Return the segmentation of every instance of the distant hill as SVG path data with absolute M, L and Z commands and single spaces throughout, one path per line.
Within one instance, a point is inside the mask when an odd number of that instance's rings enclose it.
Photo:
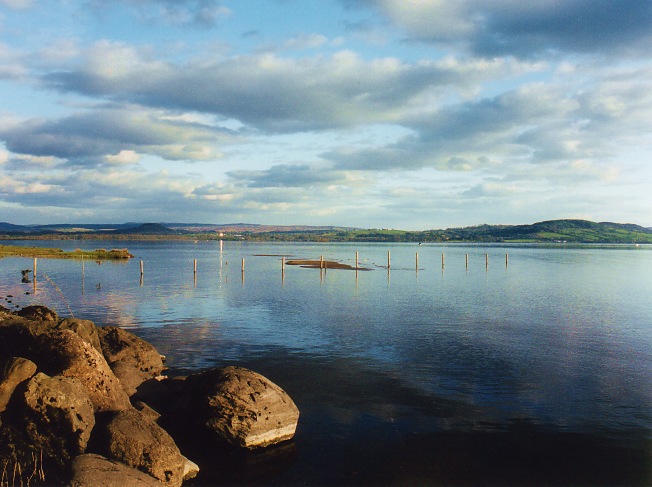
M 23 232 L 25 227 L 18 225 L 12 224 L 5 222 L 0 222 L 0 232 Z
M 457 240 L 510 241 L 568 242 L 587 243 L 652 243 L 652 231 L 639 225 L 607 222 L 596 223 L 591 221 L 571 219 L 564 219 L 538 222 L 530 225 L 486 225 L 475 227 L 448 229 L 443 232 L 448 238 Z
M 367 229 L 327 226 L 280 226 L 239 223 L 230 224 L 170 223 L 81 224 L 44 225 L 24 226 L 0 222 L 0 232 L 7 238 L 36 238 L 125 239 L 214 239 L 219 238 L 245 240 L 278 241 L 369 242 L 533 242 L 556 243 L 615 243 L 628 244 L 645 243 L 652 244 L 652 229 L 629 223 L 597 222 L 574 219 L 548 220 L 526 225 L 487 225 L 419 231 Z
M 117 230 L 112 233 L 124 234 L 129 235 L 166 235 L 179 234 L 180 232 L 167 227 L 162 224 L 158 223 L 145 223 L 138 226 L 131 227 Z

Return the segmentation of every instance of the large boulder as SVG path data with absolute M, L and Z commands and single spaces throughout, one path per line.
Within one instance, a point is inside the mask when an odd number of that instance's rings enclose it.
M 293 438 L 296 430 L 299 414 L 299 410 L 287 393 L 278 386 L 258 373 L 241 367 L 230 366 L 211 370 L 187 378 L 190 392 L 198 395 L 191 403 L 194 410 L 192 415 L 220 439 L 234 445 L 251 449 L 271 445 Z
M 60 466 L 64 466 L 74 457 L 84 452 L 95 424 L 95 415 L 93 406 L 84 387 L 74 379 L 59 376 L 49 377 L 42 373 L 38 373 L 27 382 L 22 395 L 24 405 L 22 412 L 26 432 L 32 446 L 38 449 L 46 457 Z
M 27 359 L 19 357 L 11 357 L 4 365 L 0 365 L 0 412 L 4 411 L 16 387 L 21 383 L 30 378 L 36 373 L 37 367 L 33 362 Z
M 75 458 L 72 464 L 72 478 L 69 484 L 70 487 L 161 487 L 161 483 L 156 479 L 145 473 L 121 463 L 96 454 L 84 454 Z
M 127 393 L 131 396 L 142 383 L 160 375 L 165 368 L 161 355 L 153 346 L 130 332 L 114 326 L 107 326 L 98 329 L 100 343 L 103 354 L 115 374 L 120 380 Z
M 100 449 L 104 455 L 146 473 L 172 487 L 177 487 L 182 484 L 186 467 L 186 459 L 180 452 L 176 444 L 170 435 L 157 424 L 149 421 L 143 414 L 135 409 L 131 409 L 115 413 L 106 426 L 102 437 Z
M 70 330 L 58 330 L 45 333 L 38 337 L 36 345 L 41 359 L 38 363 L 39 367 L 46 373 L 50 375 L 61 375 L 65 377 L 74 377 L 84 385 L 93 404 L 96 412 L 118 411 L 130 408 L 131 404 L 127 395 L 117 378 L 100 352 L 74 332 Z

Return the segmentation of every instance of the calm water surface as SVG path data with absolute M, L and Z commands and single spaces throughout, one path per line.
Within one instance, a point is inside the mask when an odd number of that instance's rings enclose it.
M 126 263 L 83 263 L 67 261 L 39 259 L 36 294 L 32 284 L 20 284 L 20 269 L 32 268 L 32 259 L 0 259 L 0 304 L 10 307 L 39 303 L 52 307 L 60 314 L 91 319 L 100 325 L 120 325 L 151 342 L 167 357 L 172 374 L 184 374 L 207 367 L 237 364 L 256 370 L 280 385 L 292 396 L 302 413 L 295 441 L 262 453 L 195 452 L 204 470 L 197 485 L 244 483 L 255 484 L 552 485 L 648 485 L 652 479 L 652 246 L 556 246 L 518 245 L 267 244 L 219 242 L 61 242 L 36 243 L 66 249 L 127 247 L 137 257 Z M 327 259 L 355 265 L 355 251 L 366 271 L 308 269 L 287 265 L 282 273 L 281 258 Z M 144 263 L 144 279 L 140 280 L 139 260 Z M 391 251 L 391 270 L 387 269 L 387 250 Z M 193 275 L 193 259 L 197 259 L 197 276 Z

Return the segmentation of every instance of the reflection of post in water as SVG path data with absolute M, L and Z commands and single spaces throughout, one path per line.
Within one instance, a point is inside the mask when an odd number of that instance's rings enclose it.
M 140 287 L 143 287 L 144 279 L 144 265 L 142 260 L 140 260 Z
M 286 257 L 282 256 L 281 265 L 282 282 L 282 286 L 284 287 L 285 281 L 285 258 Z
M 358 251 L 356 251 L 355 256 L 355 271 L 356 285 L 356 289 L 357 291 L 358 280 L 358 276 L 359 260 L 359 256 Z

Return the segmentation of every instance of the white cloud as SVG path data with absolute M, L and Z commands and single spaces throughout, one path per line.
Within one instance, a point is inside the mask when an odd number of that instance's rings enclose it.
M 116 165 L 133 164 L 137 163 L 140 159 L 139 154 L 132 150 L 122 150 L 115 155 L 111 154 L 105 156 L 107 163 Z
M 194 61 L 183 64 L 174 64 L 152 59 L 150 53 L 123 44 L 100 42 L 86 51 L 84 63 L 79 67 L 47 75 L 44 80 L 48 86 L 64 91 L 163 108 L 208 113 L 235 120 L 258 129 L 283 132 L 314 130 L 396 120 L 413 104 L 420 106 L 425 97 L 458 91 L 463 93 L 478 87 L 479 83 L 496 78 L 516 69 L 517 63 L 505 64 L 502 60 L 489 61 L 456 62 L 451 59 L 406 63 L 396 58 L 388 57 L 365 61 L 355 52 L 344 50 L 330 56 L 298 59 L 281 57 L 271 54 L 242 56 L 221 60 Z
M 508 55 L 524 57 L 546 55 L 553 53 L 607 53 L 616 52 L 620 55 L 646 55 L 652 38 L 652 6 L 648 0 L 633 0 L 626 2 L 583 0 L 542 0 L 535 2 L 524 2 L 520 0 L 501 0 L 488 2 L 484 0 L 365 0 L 361 3 L 373 6 L 393 23 L 404 29 L 410 39 L 467 49 L 477 54 L 485 56 Z
M 144 109 L 136 106 L 101 108 L 78 113 L 56 120 L 29 120 L 0 127 L 0 134 L 10 152 L 35 156 L 52 156 L 75 164 L 94 165 L 103 162 L 130 162 L 136 152 L 160 156 L 164 159 L 184 161 L 211 161 L 222 157 L 216 146 L 219 142 L 228 143 L 237 140 L 227 130 L 194 122 L 189 123 L 180 118 L 170 119 L 165 111 Z
M 34 4 L 34 0 L 0 0 L 0 5 L 3 5 L 11 9 L 20 10 L 25 10 L 31 8 Z

